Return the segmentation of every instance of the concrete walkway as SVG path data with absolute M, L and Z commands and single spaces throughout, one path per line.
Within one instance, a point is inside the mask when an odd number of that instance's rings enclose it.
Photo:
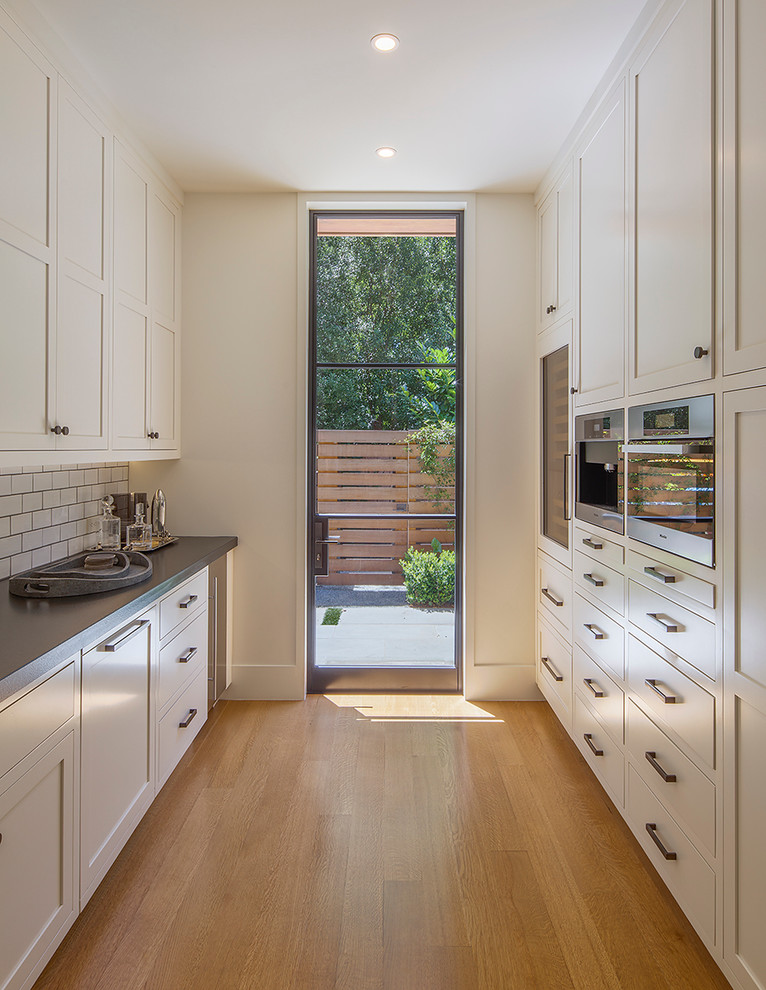
M 454 612 L 450 610 L 422 610 L 403 605 L 374 606 L 365 604 L 345 606 L 337 626 L 321 626 L 325 607 L 317 607 L 316 660 L 318 666 L 422 666 L 452 667 L 454 663 Z

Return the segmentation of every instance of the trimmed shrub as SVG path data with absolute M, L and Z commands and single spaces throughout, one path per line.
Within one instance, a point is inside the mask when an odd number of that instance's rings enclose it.
M 400 562 L 404 573 L 406 596 L 408 604 L 424 606 L 442 606 L 454 604 L 455 580 L 455 550 L 443 550 L 438 540 L 434 539 L 432 543 L 432 551 L 418 551 L 410 547 Z

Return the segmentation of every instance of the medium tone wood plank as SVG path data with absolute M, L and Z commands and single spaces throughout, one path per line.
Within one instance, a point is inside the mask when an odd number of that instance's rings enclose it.
M 726 982 L 559 723 L 544 703 L 471 704 L 458 697 L 341 696 L 311 696 L 305 703 L 221 702 L 35 986 L 37 990 L 179 990 L 206 986 L 222 990 L 620 990 L 726 990 Z

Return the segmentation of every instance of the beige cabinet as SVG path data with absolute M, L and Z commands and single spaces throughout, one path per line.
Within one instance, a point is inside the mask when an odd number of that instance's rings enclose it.
M 634 212 L 632 244 L 635 287 L 630 326 L 630 390 L 632 394 L 709 379 L 713 374 L 714 348 L 714 215 L 715 189 L 713 0 L 680 0 L 665 7 L 661 24 L 650 33 L 630 71 L 631 157 L 635 164 L 632 193 Z
M 766 856 L 763 849 L 766 832 L 766 787 L 764 783 L 764 755 L 766 751 L 766 615 L 763 605 L 763 590 L 766 585 L 766 529 L 762 523 L 766 474 L 762 453 L 766 424 L 766 387 L 727 393 L 724 398 L 724 592 L 725 774 L 725 904 L 724 957 L 746 989 L 766 988 L 766 942 L 764 938 L 764 892 L 766 888 Z
M 571 164 L 559 177 L 551 191 L 541 205 L 538 212 L 539 282 L 538 319 L 540 329 L 545 329 L 570 311 L 572 306 L 573 272 L 573 189 Z
M 113 633 L 83 655 L 81 735 L 82 758 L 81 799 L 81 907 L 87 902 L 153 799 L 155 787 L 155 713 L 153 661 L 156 609 L 116 628 Z
M 761 309 L 764 257 L 766 253 L 766 118 L 763 108 L 763 96 L 766 91 L 766 64 L 762 55 L 766 36 L 766 5 L 760 0 L 726 0 L 724 7 L 724 43 L 723 58 L 725 82 L 724 135 L 725 201 L 730 204 L 723 225 L 725 243 L 724 320 L 724 374 L 730 374 L 766 367 L 766 326 Z
M 602 106 L 576 157 L 576 171 L 578 195 L 579 244 L 578 315 L 575 345 L 575 404 L 580 405 L 603 400 L 622 398 L 624 394 L 624 343 L 626 327 L 627 238 L 626 145 L 626 115 L 625 82 L 621 79 L 619 85 Z
M 115 149 L 114 240 L 115 271 L 112 445 L 115 449 L 176 449 L 178 445 L 178 337 L 180 314 L 180 209 L 171 197 L 159 188 L 144 165 L 118 142 Z

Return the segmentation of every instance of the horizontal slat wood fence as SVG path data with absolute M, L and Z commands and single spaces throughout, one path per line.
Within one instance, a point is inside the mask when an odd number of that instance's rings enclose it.
M 419 449 L 407 441 L 410 434 L 405 431 L 350 431 L 318 430 L 317 483 L 318 511 L 323 514 L 348 513 L 441 513 L 454 511 L 454 501 L 433 502 L 434 479 L 422 473 Z M 316 578 L 319 585 L 375 585 L 394 586 L 404 584 L 400 561 L 408 547 L 429 550 L 434 537 L 446 548 L 454 548 L 454 530 L 445 523 L 432 520 L 357 520 L 335 519 L 330 521 L 329 535 L 341 538 L 329 546 L 329 576 Z

